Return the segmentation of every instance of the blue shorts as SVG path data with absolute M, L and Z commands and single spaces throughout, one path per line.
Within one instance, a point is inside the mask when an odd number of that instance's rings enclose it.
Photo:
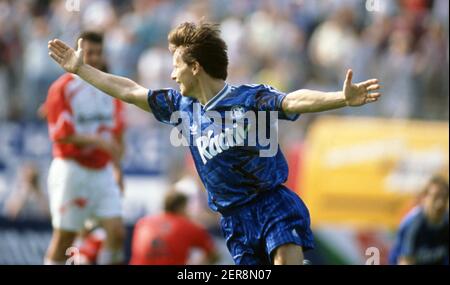
M 310 228 L 310 218 L 308 210 L 303 202 L 297 194 L 291 191 L 284 186 L 281 185 L 275 189 L 262 193 L 253 201 L 227 213 L 222 213 L 221 224 L 222 229 L 226 242 L 228 248 L 236 265 L 267 265 L 272 264 L 272 255 L 274 250 L 278 247 L 285 244 L 295 244 L 301 246 L 304 251 L 314 248 L 313 234 Z

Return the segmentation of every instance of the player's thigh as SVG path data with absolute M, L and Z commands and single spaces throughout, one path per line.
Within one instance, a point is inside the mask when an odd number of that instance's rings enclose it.
M 294 244 L 285 244 L 278 247 L 274 250 L 273 257 L 273 264 L 276 265 L 302 265 L 304 259 L 303 250 L 301 246 Z
M 73 231 L 69 231 L 61 229 L 53 229 L 52 240 L 52 244 L 53 242 L 55 246 L 63 248 L 67 248 L 71 246 L 73 243 L 78 233 L 79 232 Z
M 122 200 L 119 188 L 115 181 L 110 167 L 107 168 L 93 178 L 93 187 L 95 187 L 96 194 L 95 199 L 95 205 L 93 209 L 95 217 L 99 220 L 100 224 L 105 230 L 107 234 L 107 239 L 110 241 L 119 241 L 123 240 L 125 234 L 122 217 Z
M 250 210 L 244 209 L 236 215 L 221 218 L 220 222 L 223 234 L 226 241 L 226 245 L 236 265 L 266 265 L 270 264 L 270 260 L 261 252 L 259 245 L 258 237 L 248 233 L 258 232 L 258 226 L 255 227 L 247 218 Z
M 292 252 L 292 256 L 296 258 L 304 256 L 302 251 L 314 248 L 313 234 L 310 228 L 310 221 L 308 211 L 298 196 L 291 192 L 286 190 L 280 190 L 270 201 L 271 203 L 262 209 L 259 215 L 264 221 L 265 229 L 264 236 L 266 251 L 272 262 L 277 250 L 282 261 L 287 259 L 291 261 L 291 252 L 285 249 L 293 248 Z M 296 262 L 303 262 L 301 259 Z M 299 252 L 301 249 L 301 255 Z
M 86 178 L 81 168 L 74 161 L 59 159 L 54 159 L 49 170 L 48 179 L 48 190 L 49 194 L 50 210 L 52 218 L 52 224 L 55 229 L 71 232 L 76 232 L 82 229 L 85 220 L 89 214 L 89 194 L 86 183 Z
M 110 166 L 108 166 L 101 171 L 93 172 L 90 179 L 91 183 L 90 187 L 93 193 L 93 197 L 94 202 L 92 208 L 93 215 L 99 220 L 116 220 L 116 218 L 120 218 L 122 215 L 122 200 L 119 188 L 116 182 L 115 182 L 112 170 Z
M 47 252 L 46 256 L 49 260 L 61 262 L 67 259 L 70 255 L 72 253 L 71 248 L 78 232 L 69 231 L 58 229 L 54 229 L 50 243 Z

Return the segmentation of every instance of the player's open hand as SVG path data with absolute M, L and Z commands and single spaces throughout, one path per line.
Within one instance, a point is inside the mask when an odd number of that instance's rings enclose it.
M 371 79 L 363 82 L 352 84 L 352 78 L 353 74 L 352 70 L 348 70 L 347 73 L 343 88 L 343 92 L 345 96 L 346 101 L 348 106 L 360 106 L 369 103 L 376 102 L 380 97 L 382 93 L 378 92 L 381 87 L 378 83 L 378 79 Z
M 82 45 L 82 39 L 78 39 L 78 48 L 76 51 L 72 48 L 62 41 L 58 39 L 55 39 L 48 42 L 49 55 L 64 69 L 68 72 L 73 73 L 77 73 L 78 70 L 83 63 L 83 51 L 81 47 Z

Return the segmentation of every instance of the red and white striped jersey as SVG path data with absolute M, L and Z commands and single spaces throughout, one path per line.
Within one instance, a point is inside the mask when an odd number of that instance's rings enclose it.
M 57 141 L 74 134 L 80 134 L 87 135 L 98 134 L 107 139 L 114 137 L 119 138 L 124 130 L 124 124 L 123 103 L 105 94 L 101 91 L 90 85 L 77 76 L 72 74 L 64 74 L 51 85 L 45 104 L 45 110 L 47 117 L 50 138 L 53 143 L 53 148 L 52 152 L 54 157 L 68 158 L 73 159 L 84 166 L 97 169 L 105 167 L 111 158 L 107 153 L 100 149 L 93 146 L 85 146 L 81 147 L 73 144 L 61 143 Z

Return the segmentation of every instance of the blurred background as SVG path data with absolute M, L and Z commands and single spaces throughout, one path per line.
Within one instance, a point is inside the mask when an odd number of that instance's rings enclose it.
M 355 82 L 378 77 L 382 83 L 384 96 L 375 104 L 317 114 L 304 115 L 295 123 L 281 122 L 279 139 L 290 166 L 289 186 L 305 200 L 309 207 L 318 248 L 306 255 L 315 264 L 365 264 L 368 257 L 366 250 L 372 246 L 380 250 L 381 263 L 386 263 L 396 230 L 404 214 L 416 203 L 418 194 L 432 175 L 440 174 L 448 178 L 449 116 L 449 29 L 447 0 L 204 0 L 193 1 L 169 0 L 71 0 L 0 0 L 0 264 L 41 264 L 51 233 L 46 184 L 48 167 L 51 160 L 51 149 L 45 121 L 39 119 L 38 108 L 45 100 L 49 85 L 63 73 L 47 54 L 47 40 L 57 37 L 73 45 L 80 30 L 95 30 L 105 32 L 105 58 L 111 73 L 132 78 L 147 88 L 177 87 L 170 79 L 171 56 L 167 48 L 167 34 L 171 28 L 184 21 L 197 21 L 203 18 L 220 23 L 223 37 L 228 45 L 230 62 L 228 82 L 236 85 L 246 83 L 266 83 L 286 92 L 304 88 L 332 91 L 341 89 L 346 69 L 353 68 Z M 190 215 L 207 228 L 214 238 L 221 255 L 220 264 L 232 264 L 217 222 L 218 217 L 207 209 L 205 194 L 185 148 L 173 148 L 169 141 L 170 128 L 159 123 L 150 115 L 132 106 L 126 106 L 127 127 L 126 138 L 124 216 L 129 234 L 138 218 L 160 212 L 163 193 L 173 187 L 188 194 Z

